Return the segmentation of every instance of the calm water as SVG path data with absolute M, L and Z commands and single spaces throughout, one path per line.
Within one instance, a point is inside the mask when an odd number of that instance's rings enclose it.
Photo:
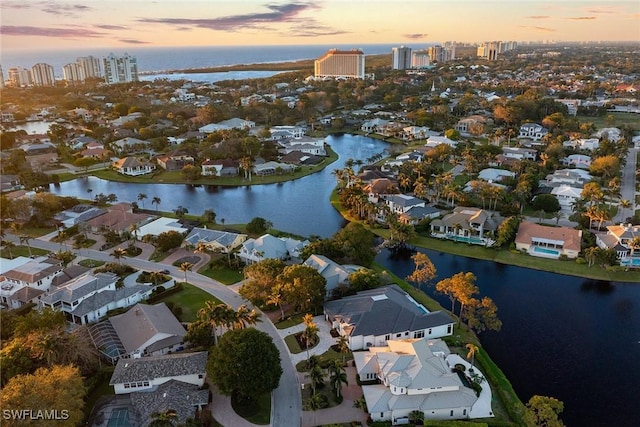
M 490 297 L 496 302 L 503 325 L 501 332 L 486 332 L 479 335 L 483 346 L 510 380 L 516 392 L 524 402 L 536 394 L 556 397 L 564 402 L 565 410 L 561 417 L 568 426 L 638 426 L 637 408 L 640 403 L 640 371 L 635 367 L 640 357 L 640 284 L 601 282 L 543 272 L 424 250 L 437 268 L 437 281 L 459 272 L 474 272 L 481 295 Z M 392 256 L 384 250 L 375 259 L 401 277 L 406 277 L 414 269 L 410 256 Z M 446 307 L 450 307 L 449 299 L 433 292 L 433 287 L 421 287 Z
M 157 79 L 165 79 L 170 81 L 179 80 L 186 80 L 201 83 L 206 83 L 208 84 L 228 80 L 240 80 L 273 77 L 271 76 L 284 72 L 282 71 L 230 71 L 226 72 L 204 73 L 157 73 L 140 76 L 140 81 L 154 81 Z
M 263 217 L 272 222 L 276 228 L 304 236 L 315 235 L 327 237 L 333 234 L 345 224 L 344 220 L 327 201 L 337 182 L 332 171 L 343 167 L 346 158 L 365 159 L 385 150 L 387 144 L 374 139 L 358 136 L 344 135 L 327 137 L 326 142 L 341 156 L 338 160 L 320 172 L 297 180 L 276 184 L 235 187 L 182 185 L 172 184 L 141 184 L 121 183 L 102 180 L 94 177 L 82 178 L 62 183 L 58 186 L 51 186 L 50 191 L 56 194 L 88 198 L 87 188 L 92 188 L 92 197 L 100 193 L 117 195 L 119 201 L 134 202 L 140 193 L 146 194 L 145 207 L 152 208 L 151 201 L 156 196 L 161 198 L 160 210 L 172 210 L 179 206 L 187 207 L 190 214 L 200 215 L 207 209 L 213 209 L 219 219 L 224 218 L 226 223 L 245 223 L 256 217 Z

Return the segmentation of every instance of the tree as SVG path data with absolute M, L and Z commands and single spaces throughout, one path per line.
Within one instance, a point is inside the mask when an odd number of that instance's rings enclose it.
M 206 209 L 203 213 L 201 217 L 201 221 L 207 223 L 211 223 L 215 224 L 216 214 L 213 209 Z
M 285 283 L 278 284 L 276 281 L 277 277 L 284 271 L 285 265 L 283 261 L 275 259 L 266 259 L 259 262 L 251 264 L 245 267 L 244 272 L 245 281 L 239 291 L 240 295 L 252 302 L 255 305 L 264 305 L 274 292 L 273 290 L 280 285 L 277 291 L 280 295 L 283 304 L 287 303 L 286 287 Z
M 273 224 L 267 220 L 261 217 L 254 217 L 246 226 L 246 232 L 253 234 L 262 234 L 272 227 Z
M 590 247 L 586 249 L 585 249 L 584 253 L 585 259 L 586 259 L 588 263 L 588 265 L 589 269 L 598 258 L 598 255 L 601 250 L 599 247 L 595 246 L 594 247 Z
M 589 168 L 590 173 L 597 176 L 601 176 L 606 179 L 612 178 L 614 176 L 619 172 L 620 168 L 620 160 L 618 156 L 614 155 L 605 155 L 607 156 L 596 157 L 592 162 Z
M 282 273 L 277 277 L 277 282 L 283 285 L 287 296 L 287 300 L 297 308 L 295 309 L 305 312 L 314 311 L 321 307 L 326 294 L 326 280 L 315 268 L 305 265 L 291 265 L 285 267 Z
M 142 203 L 142 207 L 144 210 L 144 200 L 148 198 L 148 196 L 144 193 L 139 193 L 136 199 Z
M 127 253 L 125 249 L 121 248 L 115 248 L 110 254 L 110 256 L 114 257 L 118 262 L 119 265 L 121 265 L 121 259 L 124 258 Z
M 406 280 L 415 283 L 420 287 L 421 284 L 429 284 L 430 281 L 436 277 L 436 269 L 430 259 L 426 254 L 421 252 L 418 252 L 411 257 L 415 265 L 414 270 L 410 275 L 406 277 Z
M 163 252 L 167 252 L 175 248 L 180 247 L 184 239 L 184 235 L 174 230 L 169 231 L 160 233 L 155 239 L 154 244 L 159 251 Z
M 202 175 L 201 169 L 198 167 L 193 165 L 187 164 L 182 168 L 181 172 L 181 176 L 188 181 L 196 181 L 200 179 Z
M 347 375 L 345 371 L 341 362 L 336 359 L 332 359 L 328 367 L 330 384 L 336 395 L 336 398 L 341 399 L 341 394 L 342 384 L 348 385 L 348 380 Z
M 187 272 L 191 270 L 194 264 L 189 262 L 184 262 L 180 264 L 179 269 L 179 270 L 184 272 L 185 280 L 185 284 L 188 280 L 187 279 Z
M 272 339 L 269 335 L 254 328 L 232 330 L 227 332 L 211 350 L 207 367 L 208 376 L 223 394 L 228 395 L 234 393 L 241 399 L 252 400 L 261 395 L 277 388 L 282 374 L 279 352 Z
M 309 375 L 313 392 L 313 395 L 316 395 L 317 389 L 320 386 L 324 384 L 324 380 L 325 374 L 324 369 L 320 365 L 316 365 L 312 366 L 308 364 L 310 366 Z
M 9 256 L 12 260 L 13 258 L 13 250 L 16 246 L 14 242 L 10 240 L 6 239 L 3 239 L 2 242 L 2 246 L 9 252 Z
M 501 329 L 502 323 L 497 316 L 497 307 L 491 298 L 487 297 L 483 297 L 480 301 L 474 298 L 471 301 L 467 315 L 467 326 L 476 333 L 482 332 L 487 329 L 498 331 Z
M 379 273 L 373 270 L 366 268 L 360 268 L 349 275 L 348 281 L 351 289 L 356 292 L 376 288 L 380 283 L 380 277 Z
M 177 412 L 173 409 L 168 409 L 161 412 L 155 412 L 151 415 L 152 421 L 148 425 L 148 427 L 173 427 L 178 418 Z
M 309 348 L 313 345 L 318 341 L 319 335 L 318 336 L 319 329 L 317 325 L 314 321 L 313 317 L 309 312 L 303 316 L 303 321 L 305 328 L 302 333 L 302 337 L 305 341 L 305 346 L 307 353 L 307 359 L 309 356 Z
M 528 426 L 545 427 L 561 427 L 565 425 L 558 417 L 564 408 L 563 402 L 551 397 L 535 395 L 534 394 L 526 404 L 527 409 L 525 415 L 525 420 Z
M 244 305 L 240 305 L 233 315 L 234 318 L 232 328 L 235 329 L 244 329 L 248 325 L 254 326 L 259 322 L 261 322 L 260 315 L 255 309 L 249 310 L 247 306 L 243 304 Z
M 233 321 L 233 309 L 226 304 L 217 304 L 213 301 L 209 300 L 205 302 L 205 306 L 198 311 L 198 320 L 209 325 L 211 329 L 211 334 L 213 338 L 215 344 L 218 336 L 217 331 L 219 327 L 230 327 Z
M 152 205 L 155 204 L 156 206 L 156 211 L 158 211 L 159 204 L 161 203 L 161 198 L 156 196 L 155 195 L 152 199 L 151 203 Z
M 187 215 L 188 211 L 189 210 L 181 205 L 174 209 L 174 212 L 178 218 L 183 218 L 186 213 Z
M 284 286 L 281 284 L 277 284 L 272 287 L 270 292 L 265 302 L 268 304 L 276 305 L 280 310 L 280 317 L 281 322 L 285 318 L 284 305 L 286 303 Z
M 537 196 L 533 201 L 532 206 L 536 211 L 541 210 L 548 213 L 552 212 L 556 212 L 560 210 L 560 205 L 558 199 L 554 195 L 550 194 L 541 194 Z
M 475 355 L 479 350 L 478 346 L 477 346 L 472 343 L 467 343 L 465 347 L 467 348 L 468 352 L 466 357 L 471 360 L 471 364 L 473 368 L 474 365 Z
M 5 410 L 21 411 L 27 409 L 34 411 L 55 411 L 63 419 L 56 421 L 55 425 L 74 427 L 80 424 L 84 417 L 83 408 L 84 404 L 83 399 L 86 392 L 78 367 L 57 365 L 50 368 L 40 368 L 33 374 L 18 375 L 10 379 L 2 391 L 0 398 L 0 406 Z M 24 420 L 12 419 L 4 419 L 3 426 L 16 426 L 29 425 Z

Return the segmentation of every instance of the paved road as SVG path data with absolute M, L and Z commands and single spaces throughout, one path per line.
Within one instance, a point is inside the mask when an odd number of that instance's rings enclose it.
M 279 350 L 283 372 L 279 386 L 272 394 L 271 426 L 290 426 L 301 425 L 302 419 L 301 394 L 297 373 L 289 355 L 287 347 L 275 326 L 269 321 L 267 316 L 263 314 L 261 317 L 263 321 L 257 324 L 256 328 L 270 335 Z M 187 272 L 188 282 L 214 296 L 235 309 L 244 303 L 252 309 L 251 303 L 245 300 L 235 292 L 219 282 L 194 272 Z M 157 263 L 146 260 L 134 258 L 127 258 L 126 262 L 133 267 L 150 271 L 155 271 L 165 269 L 169 270 L 171 275 L 179 279 L 184 278 L 184 273 L 174 266 Z M 90 249 L 80 249 L 75 251 L 78 256 L 103 261 L 115 261 L 108 253 Z M 59 244 L 38 239 L 30 240 L 30 246 L 55 252 L 61 248 Z M 13 240 L 18 243 L 16 236 L 8 235 Z M 219 421 L 228 427 L 234 423 L 225 423 L 221 420 Z
M 627 199 L 631 204 L 631 208 L 627 209 L 619 208 L 617 215 L 612 220 L 612 224 L 619 224 L 624 222 L 627 217 L 632 216 L 635 211 L 635 206 L 637 158 L 638 149 L 634 148 L 629 148 L 627 155 L 627 160 L 622 172 L 621 187 L 620 191 L 621 195 L 621 199 Z

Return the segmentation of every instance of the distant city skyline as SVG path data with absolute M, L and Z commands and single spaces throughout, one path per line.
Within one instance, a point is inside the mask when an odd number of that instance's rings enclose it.
M 470 43 L 497 40 L 536 41 L 640 41 L 640 3 L 636 0 L 590 1 L 502 0 L 483 2 L 475 0 L 246 0 L 153 0 L 88 0 L 3 0 L 0 4 L 0 41 L 2 50 L 25 49 L 111 48 L 125 50 L 129 47 L 279 45 L 330 44 L 355 44 L 394 43 L 412 45 L 429 44 L 453 41 Z

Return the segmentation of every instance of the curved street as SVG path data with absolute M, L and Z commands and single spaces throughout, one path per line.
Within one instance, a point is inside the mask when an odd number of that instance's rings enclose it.
M 263 321 L 258 323 L 255 327 L 271 336 L 280 353 L 281 363 L 283 373 L 278 388 L 272 392 L 271 421 L 272 426 L 287 426 L 300 425 L 302 421 L 301 392 L 297 374 L 284 341 L 277 329 L 263 313 L 261 317 Z M 188 282 L 236 309 L 242 304 L 246 304 L 249 308 L 253 308 L 250 302 L 246 300 L 225 285 L 212 279 L 194 272 L 187 272 Z M 158 263 L 142 259 L 126 257 L 126 262 L 133 267 L 144 270 L 154 271 L 167 269 L 173 277 L 181 281 L 185 274 L 177 267 L 162 262 Z M 224 426 L 252 426 L 245 420 L 237 415 L 228 405 L 219 405 L 223 410 L 215 413 L 213 417 Z M 110 262 L 115 261 L 109 253 L 91 249 L 79 249 L 74 251 L 78 257 Z M 60 244 L 52 242 L 40 238 L 31 240 L 30 246 L 54 252 L 60 250 Z M 8 235 L 17 245 L 19 241 L 14 235 Z M 220 397 L 214 395 L 214 400 Z

